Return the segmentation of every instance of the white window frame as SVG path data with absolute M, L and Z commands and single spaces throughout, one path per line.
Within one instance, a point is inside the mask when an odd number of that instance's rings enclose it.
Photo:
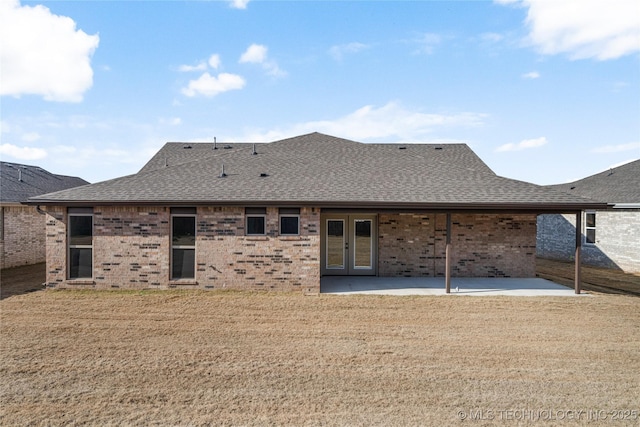
M 584 241 L 585 245 L 589 245 L 593 246 L 597 244 L 597 216 L 596 211 L 585 211 L 584 230 Z M 588 215 L 594 215 L 594 226 L 588 226 Z M 588 236 L 588 230 L 593 230 L 594 241 L 590 243 Z

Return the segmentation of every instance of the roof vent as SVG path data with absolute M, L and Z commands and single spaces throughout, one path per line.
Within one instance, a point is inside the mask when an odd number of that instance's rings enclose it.
M 571 189 L 569 190 L 573 190 L 577 187 L 573 186 L 569 188 Z
M 610 176 L 614 174 L 613 168 L 611 168 L 609 172 L 608 176 Z
M 257 153 L 255 144 L 253 144 L 252 155 L 256 155 L 259 153 Z
M 267 177 L 270 176 L 266 173 L 260 173 L 260 177 Z
M 443 150 L 443 147 L 435 147 L 435 150 Z
M 222 164 L 222 170 L 220 176 L 219 174 L 219 178 L 223 178 L 227 177 L 227 174 L 225 172 L 224 164 Z
M 214 137 L 214 142 L 213 149 L 215 150 L 219 149 L 217 147 L 217 139 L 218 138 Z
M 18 180 L 19 182 L 23 182 L 22 175 L 22 169 L 18 169 Z
M 168 167 L 168 159 L 166 156 L 164 159 L 164 167 Z
M 406 150 L 407 147 L 406 146 L 403 146 L 399 147 L 399 150 Z
M 225 149 L 229 149 L 233 148 L 233 147 L 229 145 L 226 145 L 222 148 Z
M 183 146 L 183 149 L 191 149 L 192 147 L 191 145 L 187 144 Z

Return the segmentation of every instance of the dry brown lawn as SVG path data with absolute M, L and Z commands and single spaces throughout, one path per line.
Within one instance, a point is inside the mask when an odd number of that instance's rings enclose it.
M 544 425 L 638 425 L 640 405 L 640 298 L 615 295 L 571 297 L 446 297 L 315 296 L 221 292 L 138 292 L 48 291 L 8 297 L 0 302 L 2 343 L 0 357 L 0 425 L 457 425 L 465 415 L 467 425 L 532 425 L 531 418 Z M 613 411 L 631 411 L 619 413 L 627 421 L 612 421 Z

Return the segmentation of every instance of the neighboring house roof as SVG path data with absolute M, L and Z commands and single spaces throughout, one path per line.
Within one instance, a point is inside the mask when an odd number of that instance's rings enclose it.
M 554 189 L 588 198 L 602 202 L 614 204 L 640 204 L 640 159 L 615 168 L 570 183 L 548 186 Z
M 14 163 L 0 162 L 0 201 L 4 203 L 17 203 L 24 202 L 31 197 L 88 184 L 88 182 L 80 178 L 53 174 L 39 167 Z
M 31 198 L 32 204 L 171 204 L 310 205 L 329 207 L 369 208 L 374 207 L 416 208 L 503 209 L 580 208 L 596 205 L 593 201 L 536 185 L 497 176 L 466 144 L 366 144 L 317 133 L 313 133 L 266 144 L 254 144 L 257 154 L 253 154 L 254 143 L 218 143 L 214 151 L 214 143 L 168 143 L 136 174 L 79 188 Z M 226 176 L 220 178 L 223 168 Z

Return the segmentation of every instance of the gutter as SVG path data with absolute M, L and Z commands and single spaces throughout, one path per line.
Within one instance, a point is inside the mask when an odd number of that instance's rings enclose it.
M 585 210 L 606 210 L 611 208 L 609 204 L 597 202 L 573 203 L 473 203 L 415 203 L 373 202 L 369 201 L 359 202 L 347 202 L 302 200 L 298 201 L 286 200 L 265 201 L 245 200 L 232 201 L 200 200 L 196 201 L 180 200 L 132 201 L 60 201 L 39 199 L 23 202 L 28 205 L 43 205 L 76 207 L 99 206 L 247 206 L 261 206 L 296 207 L 303 206 L 316 207 L 326 210 L 342 210 L 357 211 L 387 210 L 413 212 L 418 211 L 478 212 L 501 211 L 547 213 L 558 213 L 575 212 Z

